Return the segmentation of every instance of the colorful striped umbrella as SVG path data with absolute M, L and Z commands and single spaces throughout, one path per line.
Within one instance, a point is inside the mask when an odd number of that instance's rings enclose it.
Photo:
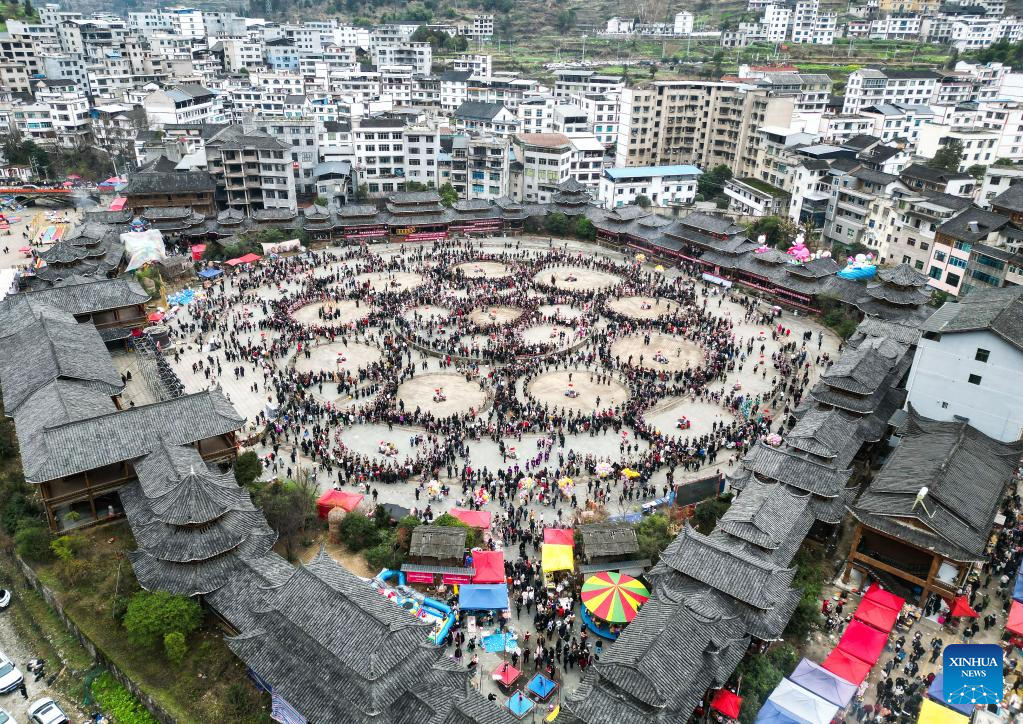
M 584 605 L 594 616 L 611 623 L 627 623 L 632 621 L 637 614 L 641 605 L 649 599 L 650 591 L 635 578 L 613 571 L 608 571 L 593 575 L 584 582 L 581 595 Z

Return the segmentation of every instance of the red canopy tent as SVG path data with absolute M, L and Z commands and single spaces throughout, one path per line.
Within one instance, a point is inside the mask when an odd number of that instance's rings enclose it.
M 159 311 L 155 311 L 148 315 L 147 319 L 151 322 L 158 322 L 162 321 L 164 317 L 164 313 Z
M 340 507 L 346 511 L 350 512 L 355 509 L 365 496 L 360 494 L 334 490 L 329 490 L 317 500 L 318 513 L 320 518 L 326 518 L 331 510 L 336 507 Z
M 516 668 L 507 662 L 502 662 L 491 674 L 493 680 L 498 682 L 506 687 L 511 686 L 518 678 L 521 672 Z
M 1013 601 L 1006 625 L 1006 630 L 1016 634 L 1023 635 L 1023 604 L 1017 601 Z
M 873 665 L 863 661 L 841 649 L 835 648 L 822 664 L 823 668 L 843 679 L 858 686 L 867 677 Z
M 505 576 L 504 555 L 502 551 L 472 551 L 473 565 L 477 572 L 471 581 L 475 584 L 497 584 L 505 582 Z
M 224 263 L 229 266 L 234 267 L 238 266 L 244 263 L 240 258 L 234 258 L 225 261 Z
M 845 651 L 859 659 L 873 665 L 880 657 L 888 637 L 887 633 L 876 629 L 855 619 L 849 625 L 839 641 L 837 648 Z
M 544 543 L 574 546 L 574 533 L 572 529 L 546 528 L 544 531 Z
M 251 252 L 238 258 L 239 263 L 252 263 L 261 259 L 260 255 Z
M 961 617 L 976 618 L 980 615 L 970 607 L 968 600 L 965 596 L 958 596 L 953 599 L 950 609 L 949 615 L 953 617 Z
M 864 601 L 869 600 L 900 612 L 905 602 L 905 599 L 882 589 L 876 584 L 872 584 L 867 590 L 863 598 Z
M 467 525 L 471 527 L 486 529 L 490 527 L 492 518 L 492 514 L 487 511 L 479 511 L 457 508 L 451 508 L 450 514 Z
M 711 701 L 711 708 L 732 719 L 738 719 L 740 710 L 742 699 L 730 690 L 724 689 L 719 689 L 715 693 Z
M 874 601 L 865 599 L 860 604 L 854 614 L 854 619 L 858 620 L 870 625 L 875 628 L 882 631 L 890 632 L 894 626 L 898 618 L 899 613 L 895 610 L 887 607 Z

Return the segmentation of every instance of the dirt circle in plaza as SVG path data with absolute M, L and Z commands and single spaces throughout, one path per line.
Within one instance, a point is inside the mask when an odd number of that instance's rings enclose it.
M 657 298 L 645 296 L 631 296 L 610 301 L 607 306 L 612 310 L 629 318 L 643 320 L 652 320 L 669 313 L 677 313 L 680 308 L 679 302 L 662 298 Z
M 381 351 L 374 346 L 358 342 L 350 342 L 346 345 L 340 342 L 308 347 L 309 357 L 307 358 L 304 351 L 298 354 L 295 360 L 295 368 L 299 373 L 312 372 L 354 371 L 367 368 L 376 362 L 380 362 L 383 358 Z
M 423 304 L 407 309 L 402 316 L 408 321 L 413 323 L 417 322 L 441 321 L 446 320 L 451 314 L 451 309 L 439 305 L 429 304 Z
M 598 373 L 587 370 L 554 370 L 541 374 L 529 382 L 526 392 L 535 401 L 556 408 L 587 413 L 608 409 L 624 403 L 629 397 L 629 391 L 626 386 L 613 377 L 603 383 L 597 382 Z M 577 395 L 573 397 L 567 394 L 571 390 Z
M 416 288 L 425 283 L 424 277 L 418 273 L 410 272 L 386 272 L 369 272 L 357 275 L 355 279 L 359 287 L 367 285 L 374 291 L 385 292 L 400 292 Z
M 459 272 L 466 278 L 471 279 L 493 279 L 506 277 L 511 275 L 513 269 L 507 264 L 502 262 L 488 261 L 471 261 L 452 266 L 452 270 Z
M 311 325 L 326 324 L 346 324 L 364 319 L 376 310 L 374 306 L 365 302 L 347 299 L 338 301 L 320 302 L 306 305 L 292 312 L 292 318 L 299 323 Z M 321 320 L 320 313 L 321 309 L 327 318 Z
M 464 376 L 453 372 L 440 372 L 417 376 L 401 384 L 397 391 L 397 398 L 404 402 L 406 412 L 413 412 L 417 407 L 438 417 L 469 413 L 471 409 L 480 410 L 486 399 L 485 393 L 477 381 L 467 381 Z
M 622 278 L 614 274 L 598 270 L 566 265 L 546 268 L 534 275 L 534 281 L 558 289 L 572 291 L 594 291 L 612 287 L 622 282 Z
M 513 323 L 517 320 L 524 314 L 524 310 L 518 307 L 506 306 L 488 306 L 473 310 L 469 315 L 469 317 L 473 323 L 482 328 L 501 326 Z
M 573 344 L 577 340 L 574 336 L 575 330 L 568 326 L 556 324 L 539 324 L 525 328 L 521 332 L 522 342 L 527 345 L 542 345 L 554 349 L 563 349 Z
M 654 332 L 647 333 L 650 338 L 650 344 L 644 344 L 644 332 L 624 336 L 614 341 L 611 346 L 611 354 L 620 358 L 625 363 L 631 355 L 632 365 L 656 371 L 675 372 L 689 367 L 694 368 L 702 364 L 704 357 L 702 349 L 695 343 L 680 336 Z
M 553 304 L 551 305 L 541 305 L 537 310 L 539 315 L 543 317 L 556 317 L 565 321 L 573 321 L 583 316 L 582 310 L 565 304 Z
M 713 432 L 715 422 L 724 425 L 731 424 L 735 419 L 732 413 L 720 405 L 683 397 L 668 397 L 656 403 L 644 413 L 644 418 L 648 426 L 669 437 L 683 437 L 696 438 Z M 680 421 L 684 418 L 689 423 L 689 428 L 680 427 Z

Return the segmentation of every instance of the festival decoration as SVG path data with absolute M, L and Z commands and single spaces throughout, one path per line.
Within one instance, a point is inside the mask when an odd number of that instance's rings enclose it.
M 650 598 L 650 591 L 637 579 L 618 572 L 607 571 L 593 575 L 584 582 L 581 591 L 581 598 L 584 605 L 594 616 L 610 623 L 629 623 L 636 617 L 642 604 Z

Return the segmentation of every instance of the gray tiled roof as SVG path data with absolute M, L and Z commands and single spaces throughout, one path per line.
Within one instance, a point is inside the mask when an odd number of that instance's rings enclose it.
M 466 549 L 466 529 L 455 527 L 424 525 L 419 525 L 412 530 L 409 552 L 409 556 L 434 558 L 443 560 L 448 559 L 462 558 Z
M 219 390 L 208 390 L 160 402 L 88 418 L 45 429 L 42 438 L 48 455 L 24 461 L 26 479 L 33 482 L 46 481 L 141 457 L 153 451 L 162 439 L 174 445 L 191 444 L 203 439 L 238 430 L 244 422 Z M 187 420 L 190 424 L 182 425 L 181 420 Z
M 6 298 L 0 304 L 6 304 L 21 295 L 33 306 L 44 304 L 61 310 L 73 315 L 80 315 L 132 306 L 148 302 L 150 297 L 132 277 L 123 277 L 114 279 L 82 280 L 77 283 L 59 285 L 46 289 Z M 4 324 L 0 315 L 0 330 Z
M 582 549 L 587 559 L 592 560 L 598 558 L 632 556 L 640 551 L 634 527 L 630 523 L 605 522 L 579 526 L 577 529 L 582 539 Z
M 123 387 L 120 376 L 114 367 L 104 343 L 92 324 L 77 324 L 68 314 L 51 311 L 36 312 L 33 321 L 12 334 L 2 335 L 0 347 L 0 381 L 5 411 L 9 415 L 41 388 L 58 379 L 83 381 L 109 397 L 118 394 Z
M 1006 484 L 1011 480 L 1023 451 L 1023 442 L 1005 444 L 988 437 L 965 422 L 941 422 L 921 417 L 911 407 L 908 421 L 903 429 L 901 442 L 850 511 L 865 524 L 957 561 L 986 561 L 985 548 Z M 916 502 L 921 489 L 926 486 L 927 492 L 922 505 Z
M 1003 288 L 971 291 L 954 303 L 948 301 L 922 324 L 923 331 L 944 334 L 988 330 L 1015 347 L 1023 349 L 1023 287 L 1014 286 Z
M 796 493 L 784 485 L 754 480 L 735 500 L 723 516 L 719 519 L 718 528 L 728 534 L 762 549 L 774 551 L 791 538 L 801 543 L 814 519 L 809 509 L 810 496 Z
M 197 171 L 173 172 L 138 172 L 131 174 L 125 187 L 121 190 L 121 194 L 127 197 L 135 195 L 170 194 L 181 193 L 212 193 L 215 189 L 215 183 L 213 178 L 209 173 Z

